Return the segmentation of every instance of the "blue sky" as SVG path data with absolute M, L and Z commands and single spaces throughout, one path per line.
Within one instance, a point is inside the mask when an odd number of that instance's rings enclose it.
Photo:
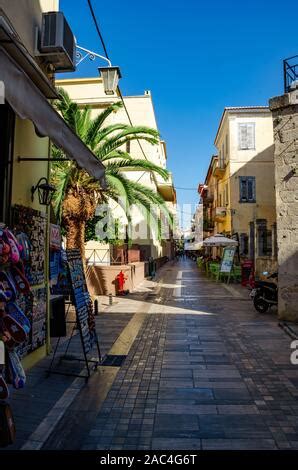
M 114 0 L 108 1 L 92 0 L 112 64 L 121 66 L 123 77 L 120 84 L 123 95 L 141 94 L 148 89 L 152 92 L 159 129 L 168 146 L 168 166 L 173 173 L 175 185 L 179 187 L 194 188 L 204 180 L 210 157 L 215 150 L 213 144 L 216 131 L 224 106 L 267 105 L 269 97 L 283 93 L 282 59 L 298 53 L 297 15 L 298 11 L 297 1 L 289 0 L 285 3 L 275 0 L 224 1 L 216 0 L 205 2 L 198 0 L 153 0 L 149 2 Z M 60 8 L 65 14 L 77 38 L 78 44 L 99 53 L 103 52 L 87 6 L 87 0 L 60 0 Z M 74 76 L 96 76 L 99 62 L 88 62 L 80 66 Z M 199 202 L 196 190 L 186 191 L 177 189 L 179 204 Z

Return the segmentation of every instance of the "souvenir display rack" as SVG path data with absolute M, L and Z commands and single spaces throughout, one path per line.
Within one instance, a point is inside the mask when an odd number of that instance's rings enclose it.
M 83 378 L 87 381 L 90 378 L 92 369 L 96 369 L 101 362 L 101 354 L 95 326 L 95 321 L 93 304 L 88 291 L 85 276 L 81 255 L 79 250 L 66 250 L 66 260 L 68 285 L 67 286 L 65 272 L 66 268 L 64 263 L 64 270 L 62 290 L 63 291 L 59 292 L 59 284 L 55 286 L 54 292 L 57 294 L 61 293 L 65 296 L 70 294 L 71 301 L 66 301 L 67 310 L 66 311 L 66 323 L 72 326 L 71 334 L 67 341 L 64 354 L 59 357 L 58 366 L 60 366 L 63 360 L 76 361 L 82 361 L 85 363 L 86 373 L 64 372 L 55 367 L 55 362 L 61 341 L 61 337 L 58 338 L 54 351 L 51 363 L 48 371 L 48 375 L 55 374 L 73 376 Z M 69 349 L 76 330 L 78 328 L 84 358 L 68 354 Z M 75 307 L 76 316 L 75 320 L 69 320 L 72 305 L 76 306 Z M 96 348 L 97 358 L 90 358 L 89 356 L 94 348 Z

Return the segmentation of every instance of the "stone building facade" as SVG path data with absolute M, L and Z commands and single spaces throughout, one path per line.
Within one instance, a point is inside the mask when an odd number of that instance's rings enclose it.
M 297 88 L 289 93 L 270 99 L 269 104 L 273 117 L 275 148 L 275 182 L 277 213 L 277 232 L 278 254 L 279 276 L 279 316 L 281 319 L 298 321 L 298 85 Z

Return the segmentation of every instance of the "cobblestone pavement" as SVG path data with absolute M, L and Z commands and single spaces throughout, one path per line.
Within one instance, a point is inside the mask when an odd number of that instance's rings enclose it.
M 147 313 L 125 361 L 116 375 L 113 383 L 90 429 L 82 443 L 81 449 L 292 449 L 298 449 L 298 367 L 290 364 L 290 338 L 279 328 L 275 312 L 264 315 L 256 313 L 245 289 L 225 285 L 211 281 L 199 273 L 195 264 L 188 260 L 165 265 L 160 282 L 146 297 Z

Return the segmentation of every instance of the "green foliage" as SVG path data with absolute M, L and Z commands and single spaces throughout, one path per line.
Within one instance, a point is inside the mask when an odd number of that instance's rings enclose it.
M 53 203 L 54 210 L 58 221 L 63 222 L 62 212 L 63 202 L 70 188 L 83 189 L 85 193 L 92 194 L 97 204 L 110 197 L 121 204 L 129 221 L 132 204 L 141 204 L 143 212 L 148 213 L 152 204 L 160 208 L 172 224 L 171 215 L 167 209 L 165 202 L 161 196 L 147 187 L 128 179 L 125 174 L 128 170 L 149 172 L 160 175 L 166 181 L 169 176 L 168 171 L 144 159 L 133 159 L 130 154 L 120 149 L 128 142 L 139 139 L 155 145 L 159 142 L 159 134 L 157 130 L 144 126 L 132 126 L 125 124 L 118 124 L 106 125 L 106 121 L 109 116 L 122 108 L 123 104 L 119 101 L 110 105 L 96 117 L 92 119 L 90 107 L 86 106 L 82 108 L 72 101 L 65 90 L 59 89 L 60 100 L 55 103 L 56 107 L 67 123 L 93 152 L 96 157 L 106 166 L 106 178 L 108 185 L 107 191 L 102 191 L 99 182 L 90 177 L 84 170 L 78 168 L 74 162 L 65 160 L 65 154 L 59 149 L 53 146 L 52 155 L 62 161 L 52 163 L 52 170 L 51 179 L 56 188 Z M 86 240 L 95 239 L 95 225 L 101 220 L 96 216 L 86 223 Z

